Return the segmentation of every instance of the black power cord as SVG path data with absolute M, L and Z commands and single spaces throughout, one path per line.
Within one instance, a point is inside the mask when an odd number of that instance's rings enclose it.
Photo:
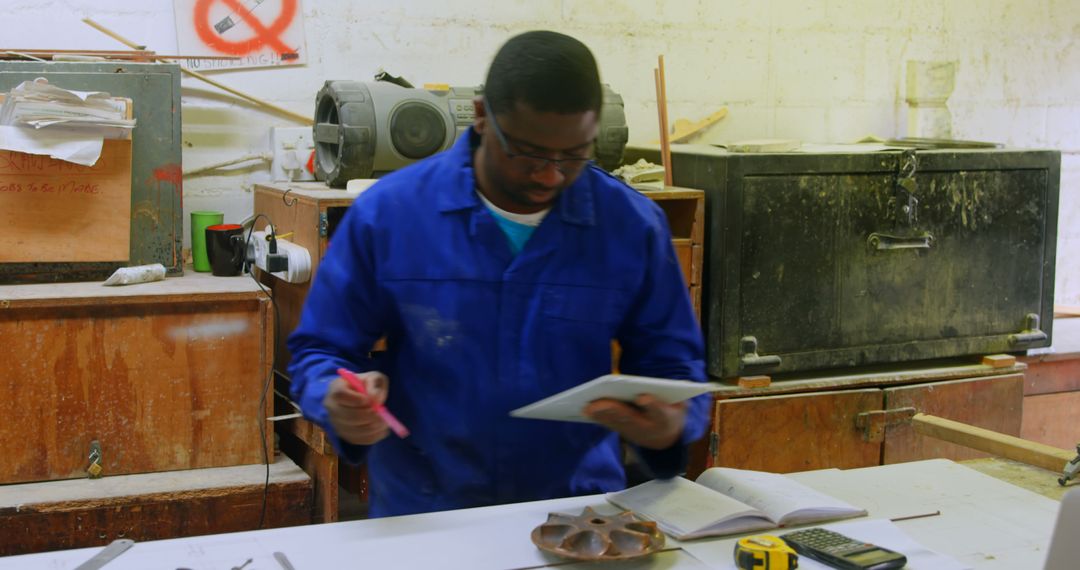
M 274 365 L 272 360 L 270 366 L 270 371 L 260 393 L 258 408 L 259 412 L 258 420 L 262 454 L 265 467 L 265 476 L 263 493 L 258 528 L 262 529 L 264 525 L 267 506 L 270 471 L 270 459 L 267 450 L 267 419 L 265 408 L 269 388 L 273 381 L 274 375 Z M 260 290 L 269 298 L 274 315 L 273 332 L 273 347 L 277 347 L 278 343 L 280 320 L 278 307 L 270 290 L 264 287 L 262 283 L 256 278 L 253 268 L 255 260 L 251 259 L 246 265 L 247 271 Z M 270 250 L 276 254 L 276 231 L 272 220 L 264 214 L 259 213 L 254 217 L 245 242 L 245 252 L 252 251 L 251 244 L 252 236 L 257 221 L 261 218 L 265 218 L 270 225 Z

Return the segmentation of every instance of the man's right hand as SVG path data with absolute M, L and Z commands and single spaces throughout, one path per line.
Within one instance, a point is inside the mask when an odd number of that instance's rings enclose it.
M 343 379 L 339 377 L 333 380 L 323 401 L 323 405 L 327 411 L 329 421 L 340 438 L 349 443 L 359 445 L 371 445 L 388 436 L 389 429 L 386 423 L 375 412 L 373 401 L 381 405 L 386 399 L 388 384 L 388 378 L 380 372 L 357 373 L 358 378 L 365 382 L 368 394 L 363 394 L 355 390 Z

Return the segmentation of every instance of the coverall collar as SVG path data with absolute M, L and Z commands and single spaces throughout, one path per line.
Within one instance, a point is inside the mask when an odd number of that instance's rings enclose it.
M 456 184 L 448 184 L 445 191 L 439 195 L 439 211 L 446 212 L 477 208 L 482 204 L 475 192 L 476 184 L 475 173 L 473 167 L 473 151 L 479 143 L 481 137 L 471 128 L 463 134 L 447 152 L 446 159 L 454 166 L 459 177 Z M 589 181 L 590 177 L 587 170 L 581 173 L 572 185 L 562 192 L 552 210 L 565 222 L 585 226 L 595 226 L 594 191 Z M 587 169 L 596 168 L 591 164 Z

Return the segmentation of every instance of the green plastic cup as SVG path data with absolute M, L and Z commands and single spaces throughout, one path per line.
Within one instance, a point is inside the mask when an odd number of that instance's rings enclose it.
M 205 231 L 208 226 L 224 223 L 224 212 L 212 211 L 191 211 L 191 247 L 194 270 L 198 272 L 211 272 L 211 267 L 206 249 Z

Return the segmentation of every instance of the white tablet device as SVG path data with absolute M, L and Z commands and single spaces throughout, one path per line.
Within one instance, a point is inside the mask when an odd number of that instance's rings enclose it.
M 705 382 L 698 382 L 616 374 L 602 376 L 590 381 L 510 412 L 512 417 L 593 423 L 581 414 L 582 410 L 589 402 L 599 399 L 612 399 L 624 401 L 633 401 L 640 394 L 650 394 L 667 403 L 679 402 L 717 389 L 717 385 Z

